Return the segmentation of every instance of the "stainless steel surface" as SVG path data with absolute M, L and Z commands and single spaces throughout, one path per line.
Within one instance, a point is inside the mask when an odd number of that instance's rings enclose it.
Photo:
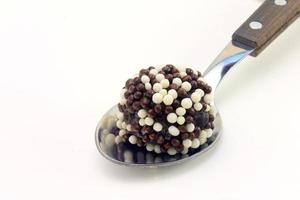
M 215 127 L 213 131 L 213 135 L 208 139 L 206 143 L 202 145 L 198 148 L 191 151 L 187 154 L 177 154 L 173 156 L 166 154 L 158 154 L 139 149 L 134 145 L 124 143 L 116 144 L 113 139 L 114 135 L 109 134 L 111 128 L 115 126 L 117 106 L 114 106 L 106 113 L 98 124 L 95 137 L 97 147 L 100 153 L 107 159 L 117 164 L 126 166 L 141 167 L 147 167 L 152 168 L 179 164 L 185 161 L 190 160 L 205 153 L 207 151 L 212 148 L 219 138 L 222 132 L 222 124 L 221 117 L 216 109 L 216 117 L 214 123 Z M 236 64 L 252 52 L 252 48 L 248 50 L 237 47 L 230 42 L 208 68 L 204 74 L 204 78 L 206 81 L 213 89 L 212 93 L 214 94 L 220 82 L 229 70 Z M 213 101 L 212 106 L 217 109 Z
M 207 82 L 212 88 L 214 93 L 221 81 L 230 69 L 236 64 L 242 60 L 247 56 L 254 50 L 250 48 L 248 49 L 244 49 L 237 46 L 235 46 L 231 41 L 215 59 L 212 63 L 207 69 L 204 73 L 204 78 Z
M 114 126 L 117 119 L 115 114 L 117 110 L 117 106 L 114 106 L 106 113 L 98 124 L 96 130 L 95 139 L 98 150 L 105 158 L 111 161 L 116 164 L 127 166 L 142 167 L 153 168 L 173 165 L 182 163 L 182 162 L 193 159 L 197 156 L 204 154 L 207 150 L 211 149 L 217 141 L 221 133 L 222 127 L 221 119 L 218 113 L 214 122 L 215 128 L 212 136 L 208 139 L 206 143 L 202 145 L 198 148 L 185 155 L 181 154 L 177 154 L 173 156 L 166 154 L 158 154 L 139 149 L 134 145 L 122 143 L 118 144 L 107 141 L 108 134 L 110 129 Z

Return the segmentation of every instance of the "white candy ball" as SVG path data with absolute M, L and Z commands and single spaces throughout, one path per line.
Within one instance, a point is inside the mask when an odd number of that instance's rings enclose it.
M 127 132 L 123 129 L 122 129 L 120 130 L 119 131 L 119 136 L 121 136 L 121 137 L 125 135 L 126 133 Z
M 153 151 L 154 149 L 154 145 L 150 143 L 149 142 L 146 146 L 147 151 Z
M 165 89 L 163 89 L 158 92 L 164 96 L 168 94 L 167 90 Z
M 196 80 L 201 81 L 205 83 L 205 80 L 201 77 L 200 77 Z
M 127 124 L 126 129 L 127 131 L 131 131 L 132 129 L 130 128 L 132 128 L 130 124 Z
M 200 93 L 196 92 L 194 92 L 193 94 L 192 92 L 191 98 L 194 103 L 196 103 L 200 102 L 201 98 L 201 97 Z
M 117 113 L 117 117 L 119 120 L 123 120 L 124 118 L 124 114 L 122 112 L 118 111 Z
M 199 137 L 200 143 L 201 145 L 205 143 L 206 143 L 207 139 L 207 132 L 204 130 L 202 130 Z
M 163 128 L 162 124 L 158 122 L 156 122 L 155 124 L 154 122 L 153 128 L 156 132 L 160 132 Z
M 186 125 L 186 130 L 189 132 L 193 132 L 195 128 L 195 125 L 192 123 L 190 123 Z
M 131 151 L 127 150 L 126 150 L 123 155 L 124 159 L 124 162 L 128 163 L 132 163 L 133 161 L 133 153 Z
M 182 107 L 178 107 L 176 110 L 176 114 L 180 116 L 182 116 L 186 114 L 186 109 Z
M 185 71 L 184 71 L 180 72 L 180 74 L 181 78 L 185 77 L 187 74 Z
M 162 74 L 157 74 L 156 76 L 156 80 L 160 82 L 160 81 L 164 79 L 166 77 Z
M 211 129 L 207 129 L 205 130 L 207 134 L 207 138 L 210 138 L 212 135 L 213 134 L 213 130 Z
M 177 99 L 178 95 L 176 90 L 174 89 L 172 89 L 168 91 L 168 94 L 172 96 L 174 98 L 172 99 Z
M 118 136 L 115 137 L 115 143 L 118 144 L 122 142 L 123 142 L 123 138 L 122 137 L 118 135 Z
M 110 133 L 111 134 L 109 134 L 105 136 L 105 140 L 104 143 L 109 146 L 112 146 L 115 142 L 115 135 Z
M 145 89 L 147 90 L 151 90 L 152 89 L 152 85 L 149 83 L 145 83 Z
M 203 97 L 205 93 L 204 92 L 202 89 L 199 88 L 194 91 L 198 93 L 199 93 L 201 97 Z
M 182 143 L 184 147 L 188 149 L 189 148 L 192 146 L 192 141 L 190 139 L 186 139 L 182 141 L 184 142 Z
M 208 112 L 210 111 L 211 107 L 208 105 L 206 105 L 206 107 L 205 111 Z
M 163 99 L 163 95 L 159 93 L 155 93 L 152 97 L 152 101 L 156 104 L 158 104 L 162 103 Z
M 174 126 L 170 126 L 168 129 L 168 132 L 173 136 L 178 136 L 180 133 L 179 129 Z
M 137 137 L 133 135 L 131 135 L 128 140 L 130 140 L 128 141 L 132 144 L 136 144 L 137 142 Z
M 172 96 L 168 94 L 163 97 L 163 101 L 165 105 L 172 105 L 173 101 L 174 101 L 173 96 Z
M 168 88 L 170 84 L 168 79 L 164 79 L 160 81 L 161 84 L 163 88 Z
M 120 130 L 122 127 L 123 120 L 118 120 L 116 123 L 116 125 Z
M 172 147 L 168 149 L 167 152 L 169 155 L 175 155 L 177 152 L 175 148 Z
M 213 99 L 213 96 L 210 94 L 206 94 L 204 97 L 204 101 L 207 103 L 211 103 Z
M 146 117 L 145 120 L 145 124 L 149 126 L 152 126 L 154 124 L 154 120 L 150 117 Z
M 184 148 L 183 151 L 180 152 L 183 154 L 187 154 L 188 152 L 188 148 Z
M 211 105 L 211 107 L 209 113 L 213 115 L 214 116 L 216 116 L 217 111 L 215 106 Z
M 187 109 L 191 108 L 193 104 L 191 99 L 189 98 L 184 98 L 181 102 L 181 106 L 186 109 Z
M 157 75 L 158 74 L 158 70 L 156 69 L 151 69 L 149 73 L 150 74 Z
M 155 145 L 154 148 L 155 153 L 159 153 L 157 154 L 161 153 L 161 150 L 159 145 Z
M 155 83 L 153 86 L 153 90 L 156 92 L 158 92 L 163 89 L 161 84 L 159 83 Z
M 139 125 L 142 126 L 144 126 L 146 124 L 144 119 L 140 119 L 139 121 Z
M 192 143 L 191 148 L 198 148 L 200 145 L 200 140 L 198 138 L 194 138 L 196 139 L 193 139 Z
M 194 104 L 194 108 L 196 111 L 200 111 L 202 109 L 203 105 L 200 103 L 196 103 Z
M 177 119 L 177 123 L 180 125 L 183 125 L 185 122 L 185 118 L 183 116 L 179 116 Z
M 169 113 L 167 116 L 167 121 L 170 123 L 176 123 L 177 119 L 177 115 L 174 113 Z
M 146 75 L 143 75 L 141 78 L 142 83 L 145 83 L 143 84 L 148 83 L 150 82 L 150 78 Z
M 198 76 L 198 71 L 194 69 L 192 69 L 194 74 Z
M 126 129 L 127 125 L 126 122 L 122 122 L 122 129 Z
M 186 92 L 187 90 L 187 92 L 191 90 L 192 87 L 190 83 L 186 81 L 182 83 L 181 88 L 183 88 Z
M 178 85 L 176 86 L 181 86 L 182 82 L 183 81 L 179 78 L 174 78 L 172 82 L 172 83 Z
M 205 137 L 200 137 L 199 141 L 200 139 L 200 143 L 201 145 L 207 142 L 207 138 Z
M 147 111 L 144 109 L 140 109 L 138 112 L 138 117 L 143 119 L 144 118 L 147 116 Z

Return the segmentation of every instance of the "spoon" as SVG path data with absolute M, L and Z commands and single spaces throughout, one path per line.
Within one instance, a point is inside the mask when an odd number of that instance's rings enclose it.
M 282 32 L 300 15 L 300 0 L 266 0 L 245 23 L 241 25 L 237 31 L 232 35 L 232 40 L 216 58 L 203 74 L 206 81 L 212 88 L 212 94 L 214 94 L 219 84 L 223 78 L 232 67 L 249 55 L 256 57 Z M 96 129 L 96 133 L 95 137 L 98 150 L 104 157 L 113 162 L 120 165 L 140 167 L 157 167 L 175 165 L 192 159 L 203 154 L 213 147 L 219 138 L 222 132 L 222 121 L 219 113 L 216 109 L 216 115 L 214 123 L 215 127 L 212 135 L 205 144 L 187 154 L 177 154 L 173 156 L 166 154 L 158 154 L 142 150 L 137 147 L 123 143 L 115 144 L 114 135 L 108 132 L 116 122 L 116 114 L 118 109 L 116 104 L 103 116 Z M 214 101 L 211 106 L 216 107 Z

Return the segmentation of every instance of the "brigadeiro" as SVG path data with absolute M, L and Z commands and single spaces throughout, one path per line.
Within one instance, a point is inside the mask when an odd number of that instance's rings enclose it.
M 195 149 L 206 143 L 207 139 L 212 136 L 215 116 L 215 110 L 212 104 L 213 100 L 211 87 L 206 83 L 199 71 L 188 68 L 170 65 L 166 65 L 161 67 L 151 67 L 140 70 L 137 76 L 127 80 L 121 94 L 121 99 L 118 105 L 118 109 L 116 125 L 117 132 L 116 143 L 122 142 L 137 146 L 151 152 L 152 151 L 158 154 L 163 153 L 167 153 L 170 155 L 174 155 L 178 153 L 187 154 L 190 150 Z

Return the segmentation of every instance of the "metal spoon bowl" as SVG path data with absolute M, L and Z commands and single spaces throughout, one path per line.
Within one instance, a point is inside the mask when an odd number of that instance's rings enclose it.
M 114 141 L 114 136 L 110 132 L 111 128 L 114 127 L 117 120 L 116 115 L 117 110 L 117 106 L 113 106 L 102 118 L 98 124 L 96 130 L 95 139 L 97 147 L 100 153 L 107 159 L 117 164 L 121 165 L 139 167 L 144 167 L 153 168 L 174 165 L 179 164 L 185 161 L 190 160 L 198 156 L 203 154 L 213 147 L 217 141 L 221 134 L 222 128 L 222 124 L 221 119 L 219 113 L 216 114 L 216 117 L 214 122 L 215 126 L 212 137 L 208 138 L 207 142 L 203 144 L 198 148 L 191 151 L 187 154 L 177 154 L 171 157 L 168 153 L 159 154 L 142 150 L 136 146 L 129 143 L 122 143 L 116 144 Z

